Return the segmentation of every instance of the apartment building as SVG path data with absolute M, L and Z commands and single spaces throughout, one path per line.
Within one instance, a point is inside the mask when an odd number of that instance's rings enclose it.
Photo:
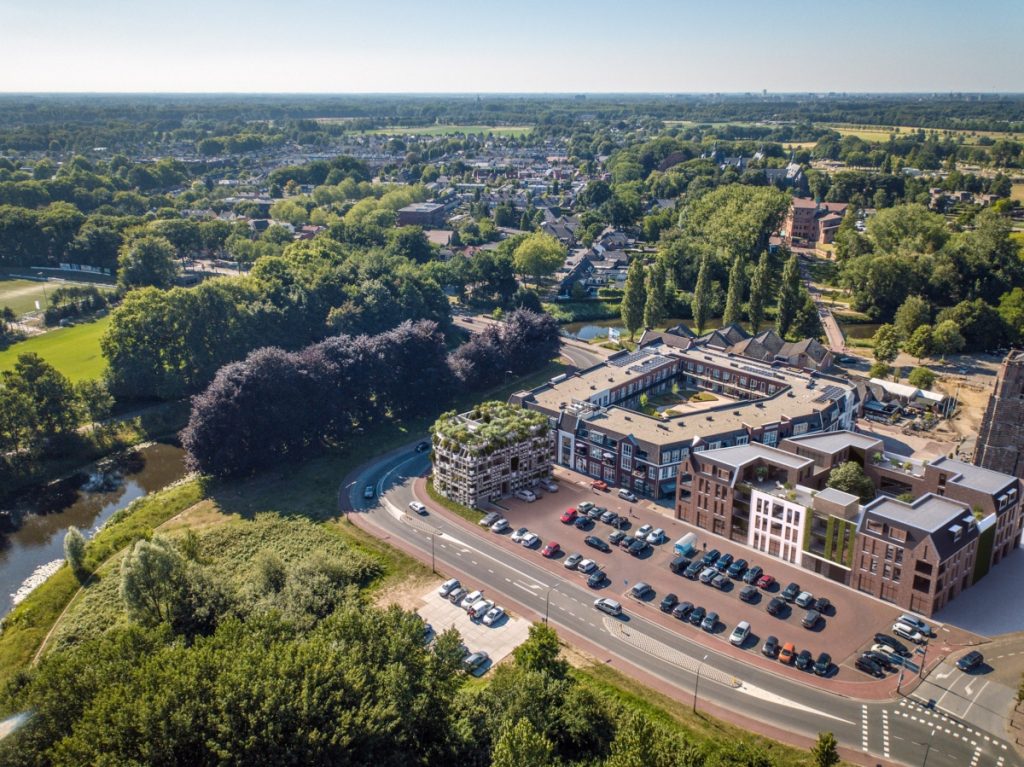
M 819 203 L 809 198 L 793 198 L 782 228 L 783 239 L 790 244 L 811 246 L 818 243 L 825 244 L 832 243 L 848 207 L 846 203 L 823 202 Z
M 442 495 L 465 506 L 474 507 L 483 502 L 509 496 L 518 490 L 534 486 L 539 480 L 550 476 L 552 459 L 552 433 L 547 418 L 540 414 L 498 402 L 485 402 L 462 414 L 452 412 L 442 415 L 432 427 L 433 463 L 433 487 Z

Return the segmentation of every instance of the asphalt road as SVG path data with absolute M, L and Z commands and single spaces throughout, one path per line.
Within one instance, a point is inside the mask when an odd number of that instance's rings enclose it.
M 591 606 L 595 597 L 578 575 L 566 570 L 565 577 L 555 576 L 535 563 L 540 554 L 524 550 L 522 555 L 512 555 L 490 541 L 486 533 L 474 534 L 439 513 L 422 517 L 406 513 L 407 505 L 413 499 L 412 482 L 430 467 L 426 454 L 415 454 L 411 451 L 369 464 L 344 491 L 350 505 L 386 534 L 415 548 L 443 574 L 451 568 L 472 578 L 472 584 L 486 589 L 493 596 L 504 595 L 542 616 L 549 615 L 551 624 L 606 649 L 608 654 L 674 686 L 682 700 L 693 694 L 699 673 L 699 698 L 776 728 L 813 738 L 821 731 L 832 731 L 843 746 L 860 751 L 873 762 L 927 763 L 935 767 L 1005 767 L 1024 764 L 999 733 L 984 732 L 911 700 L 863 702 L 833 695 L 817 688 L 780 677 L 718 653 L 701 643 L 699 631 L 680 635 L 643 618 L 644 611 L 658 608 L 622 600 L 627 617 L 620 621 L 609 619 Z M 361 495 L 366 484 L 376 485 L 378 498 L 367 501 Z

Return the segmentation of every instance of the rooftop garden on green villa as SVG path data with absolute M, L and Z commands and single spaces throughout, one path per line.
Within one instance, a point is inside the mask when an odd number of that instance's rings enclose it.
M 442 414 L 432 426 L 434 444 L 447 450 L 465 449 L 473 453 L 485 454 L 532 437 L 543 436 L 549 428 L 548 419 L 543 414 L 517 407 L 498 401 L 479 403 L 470 411 L 460 414 L 452 411 Z

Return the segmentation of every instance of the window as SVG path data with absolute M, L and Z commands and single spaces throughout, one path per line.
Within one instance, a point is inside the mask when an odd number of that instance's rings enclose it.
M 749 441 L 749 437 L 747 435 L 743 435 L 736 438 L 736 446 L 742 445 L 746 445 Z
M 793 432 L 794 435 L 800 435 L 806 433 L 808 430 L 808 424 L 804 422 L 805 423 L 797 423 L 794 425 Z
M 888 561 L 892 561 L 894 558 L 894 552 L 895 550 L 893 546 L 889 545 L 886 546 L 885 559 Z

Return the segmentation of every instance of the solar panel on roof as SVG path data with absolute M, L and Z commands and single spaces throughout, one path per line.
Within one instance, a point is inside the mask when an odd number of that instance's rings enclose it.
M 823 402 L 829 400 L 836 400 L 842 397 L 843 393 L 843 388 L 835 385 L 827 385 L 813 401 L 816 402 Z
M 626 367 L 646 356 L 653 354 L 652 350 L 646 348 L 631 352 L 623 357 L 613 360 L 609 360 L 609 364 L 610 364 L 616 367 Z

